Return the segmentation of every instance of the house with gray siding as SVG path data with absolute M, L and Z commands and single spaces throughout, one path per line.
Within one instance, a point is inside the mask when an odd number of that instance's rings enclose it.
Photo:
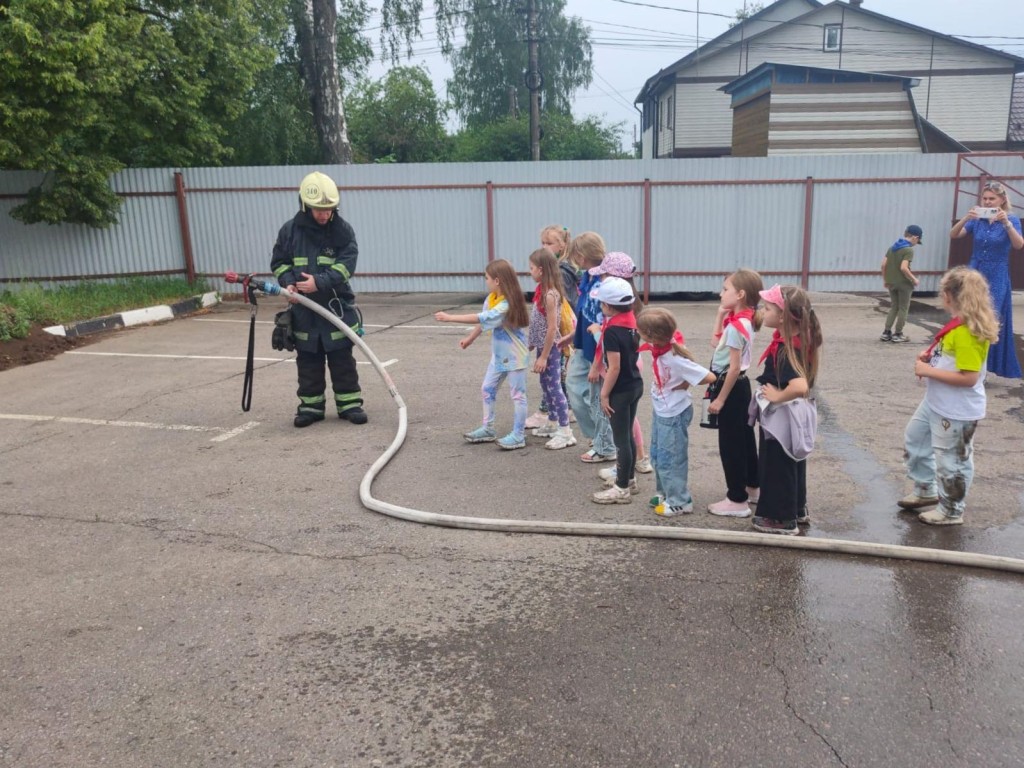
M 866 8 L 863 1 L 778 0 L 648 79 L 635 101 L 643 110 L 642 157 L 646 158 L 731 156 L 732 152 L 733 118 L 732 97 L 722 88 L 767 62 L 831 70 L 893 75 L 916 80 L 911 98 L 924 140 L 923 151 L 1003 150 L 1011 146 L 1011 103 L 1016 73 L 1024 71 L 1024 58 L 946 35 L 882 15 Z

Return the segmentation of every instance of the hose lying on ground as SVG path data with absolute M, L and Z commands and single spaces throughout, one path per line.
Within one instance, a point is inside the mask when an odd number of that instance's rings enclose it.
M 301 294 L 291 294 L 298 302 L 330 321 L 363 352 L 385 384 L 398 409 L 399 423 L 396 435 L 389 446 L 364 475 L 359 490 L 361 503 L 369 509 L 391 517 L 435 526 L 499 532 L 666 539 L 773 547 L 947 564 L 1018 573 L 1024 573 L 1024 560 L 1001 556 L 898 545 L 844 540 L 778 536 L 768 534 L 685 527 L 482 518 L 440 514 L 403 507 L 374 499 L 371 490 L 372 482 L 403 445 L 408 425 L 407 407 L 388 373 L 369 346 L 337 316 Z M 280 286 L 267 282 L 260 289 L 271 295 L 282 294 Z

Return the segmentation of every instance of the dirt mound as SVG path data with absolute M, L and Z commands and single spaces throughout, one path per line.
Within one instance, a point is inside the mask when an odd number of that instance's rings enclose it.
M 70 349 L 88 344 L 99 339 L 95 337 L 86 337 L 68 338 L 47 333 L 39 326 L 33 326 L 27 338 L 0 342 L 0 371 L 51 359 Z

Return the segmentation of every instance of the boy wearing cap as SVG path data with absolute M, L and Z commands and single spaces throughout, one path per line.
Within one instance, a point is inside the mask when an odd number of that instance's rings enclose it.
M 896 240 L 886 253 L 881 266 L 884 283 L 889 293 L 891 306 L 885 322 L 885 328 L 879 339 L 886 342 L 904 343 L 910 340 L 902 332 L 907 318 L 912 291 L 920 283 L 909 268 L 913 257 L 913 247 L 921 242 L 923 231 L 919 225 L 908 225 L 902 238 Z

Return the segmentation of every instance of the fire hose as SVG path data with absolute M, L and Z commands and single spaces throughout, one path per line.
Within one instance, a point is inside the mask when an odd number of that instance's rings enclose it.
M 331 322 L 363 353 L 381 378 L 398 409 L 398 429 L 391 443 L 371 466 L 362 479 L 359 489 L 361 503 L 368 509 L 390 517 L 435 526 L 486 531 L 539 534 L 666 539 L 748 545 L 944 564 L 1018 573 L 1024 573 L 1024 560 L 996 555 L 850 540 L 779 536 L 759 533 L 684 527 L 488 518 L 441 514 L 399 506 L 373 498 L 371 489 L 374 480 L 404 444 L 408 426 L 407 407 L 390 376 L 375 354 L 359 335 L 333 313 L 298 292 L 288 296 Z M 228 272 L 227 282 L 242 282 L 247 291 L 259 291 L 272 296 L 282 295 L 283 290 L 275 283 L 255 279 L 252 275 L 243 278 Z

